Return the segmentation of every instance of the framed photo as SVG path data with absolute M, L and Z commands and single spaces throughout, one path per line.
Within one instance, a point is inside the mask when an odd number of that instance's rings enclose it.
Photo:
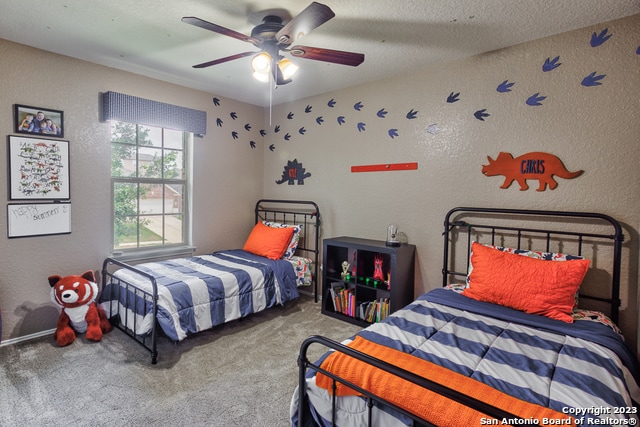
M 65 200 L 70 198 L 69 141 L 63 140 L 51 140 L 39 138 L 16 136 L 9 136 L 8 145 L 10 200 Z
M 10 238 L 59 234 L 67 234 L 71 233 L 71 205 L 68 201 L 63 203 L 57 202 L 51 203 L 7 204 L 8 236 Z
M 14 113 L 15 133 L 21 133 L 41 135 L 48 137 L 64 138 L 64 134 L 63 111 L 47 109 L 39 107 L 35 107 L 16 104 L 14 106 Z

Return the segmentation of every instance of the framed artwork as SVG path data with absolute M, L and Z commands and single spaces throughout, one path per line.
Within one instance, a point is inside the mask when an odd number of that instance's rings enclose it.
M 65 200 L 70 198 L 69 141 L 63 140 L 51 140 L 29 137 L 9 136 L 8 146 L 9 160 L 9 172 L 10 200 Z
M 7 204 L 8 237 L 10 238 L 71 233 L 71 204 L 68 202 L 54 202 L 48 203 Z
M 14 115 L 15 133 L 24 133 L 29 134 L 44 135 L 48 137 L 64 138 L 64 134 L 63 111 L 42 108 L 15 104 L 14 107 Z

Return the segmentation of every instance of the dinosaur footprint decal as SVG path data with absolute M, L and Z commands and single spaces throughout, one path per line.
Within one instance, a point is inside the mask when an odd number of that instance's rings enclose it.
M 545 61 L 542 68 L 543 72 L 547 72 L 551 71 L 555 69 L 561 65 L 561 63 L 558 63 L 559 57 L 560 56 L 556 56 L 556 57 L 552 59 L 548 58 Z
M 497 92 L 503 93 L 510 92 L 512 87 L 515 83 L 511 82 L 507 81 L 509 80 L 505 80 L 496 88 Z
M 490 114 L 486 112 L 486 109 L 482 109 L 475 112 L 474 115 L 475 118 L 481 121 L 484 121 L 485 117 L 489 117 L 490 115 Z
M 590 44 L 593 47 L 597 47 L 605 43 L 612 35 L 608 33 L 608 28 L 605 28 L 603 31 L 598 34 L 594 32 L 591 37 Z
M 457 93 L 451 92 L 447 99 L 447 103 L 454 103 L 458 101 L 459 101 L 460 92 Z
M 418 111 L 412 109 L 406 114 L 406 118 L 410 120 L 415 119 L 417 116 Z
M 600 79 L 601 80 L 607 75 L 601 74 L 603 75 L 596 75 L 596 72 L 594 71 L 583 79 L 581 83 L 582 85 L 587 87 L 592 86 L 596 86 L 601 85 Z
M 540 96 L 539 93 L 535 93 L 527 99 L 526 104 L 530 106 L 540 106 L 543 104 L 540 102 L 546 99 L 546 96 Z

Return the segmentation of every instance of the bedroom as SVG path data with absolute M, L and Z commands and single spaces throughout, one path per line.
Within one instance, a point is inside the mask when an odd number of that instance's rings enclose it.
M 229 113 L 235 111 L 255 129 L 270 124 L 267 109 L 225 97 L 218 108 L 211 103 L 212 94 L 66 57 L 4 40 L 0 41 L 3 109 L 0 126 L 5 135 L 13 134 L 12 107 L 14 103 L 55 108 L 65 111 L 65 137 L 71 144 L 72 233 L 68 235 L 18 239 L 7 239 L 5 210 L 0 221 L 1 234 L 0 310 L 2 314 L 2 342 L 52 330 L 59 312 L 49 302 L 47 278 L 50 274 L 74 274 L 90 269 L 98 270 L 104 257 L 111 252 L 109 126 L 99 120 L 99 94 L 110 90 L 205 111 L 208 119 L 206 137 L 195 141 L 193 220 L 193 244 L 200 253 L 242 245 L 251 228 L 255 200 L 265 197 L 316 200 L 323 210 L 323 237 L 344 235 L 384 239 L 388 223 L 395 222 L 417 248 L 416 295 L 440 285 L 442 215 L 450 208 L 460 205 L 592 210 L 610 214 L 625 224 L 621 326 L 634 349 L 638 339 L 638 232 L 640 220 L 638 121 L 640 16 L 636 14 L 463 60 L 274 107 L 271 124 L 283 127 L 280 135 L 270 131 L 255 149 L 231 137 L 228 129 L 215 126 L 218 116 L 230 123 Z M 502 151 L 516 156 L 536 150 L 557 155 L 570 170 L 583 169 L 585 173 L 574 180 L 559 179 L 558 189 L 519 191 L 517 184 L 501 190 L 503 178 L 482 176 L 482 165 Z M 350 166 L 418 161 L 418 170 L 386 173 L 350 173 Z M 311 175 L 302 185 L 276 185 L 287 162 L 297 159 Z M 592 49 L 588 43 L 591 34 L 606 29 L 615 36 L 607 43 Z M 578 82 L 594 71 L 607 75 L 600 86 L 584 87 Z M 562 65 L 553 73 L 540 72 L 544 59 L 560 55 Z M 494 88 L 505 80 L 517 82 L 510 93 L 498 93 Z M 538 106 L 528 106 L 524 100 L 536 93 L 548 97 Z M 491 115 L 481 121 L 472 115 L 483 108 Z M 447 103 L 450 93 L 460 93 L 459 102 Z M 398 128 L 399 136 L 391 139 L 387 132 L 390 127 Z M 329 111 L 326 103 L 334 98 L 338 112 Z M 415 120 L 404 119 L 410 109 L 419 112 Z M 334 118 L 343 114 L 348 122 L 340 127 Z M 390 113 L 383 120 L 374 113 L 383 108 Z M 357 131 L 356 122 L 367 122 L 366 131 Z M 314 121 L 320 114 L 328 117 L 321 126 Z M 285 143 L 281 135 L 288 132 L 295 137 Z M 3 188 L 8 188 L 6 173 L 0 177 Z M 313 114 L 304 113 L 307 104 L 313 106 Z M 359 112 L 352 107 L 359 102 L 365 107 Z M 304 137 L 297 132 L 302 126 L 308 130 Z M 286 119 L 294 111 L 294 120 Z

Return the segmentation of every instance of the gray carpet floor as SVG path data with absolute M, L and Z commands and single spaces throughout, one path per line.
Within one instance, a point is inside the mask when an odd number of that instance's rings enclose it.
M 288 426 L 290 400 L 297 383 L 298 373 L 297 360 L 300 344 L 310 335 L 322 335 L 340 341 L 352 335 L 361 328 L 320 314 L 320 303 L 314 303 L 311 297 L 303 296 L 284 307 L 276 307 L 241 320 L 203 332 L 178 343 L 162 338 L 159 342 L 159 361 L 151 366 L 149 353 L 118 329 L 106 334 L 100 342 L 88 342 L 82 334 L 70 346 L 59 348 L 51 336 L 0 347 L 0 422 L 2 426 L 227 426 Z M 314 360 L 326 351 L 317 345 L 311 345 L 308 358 Z

